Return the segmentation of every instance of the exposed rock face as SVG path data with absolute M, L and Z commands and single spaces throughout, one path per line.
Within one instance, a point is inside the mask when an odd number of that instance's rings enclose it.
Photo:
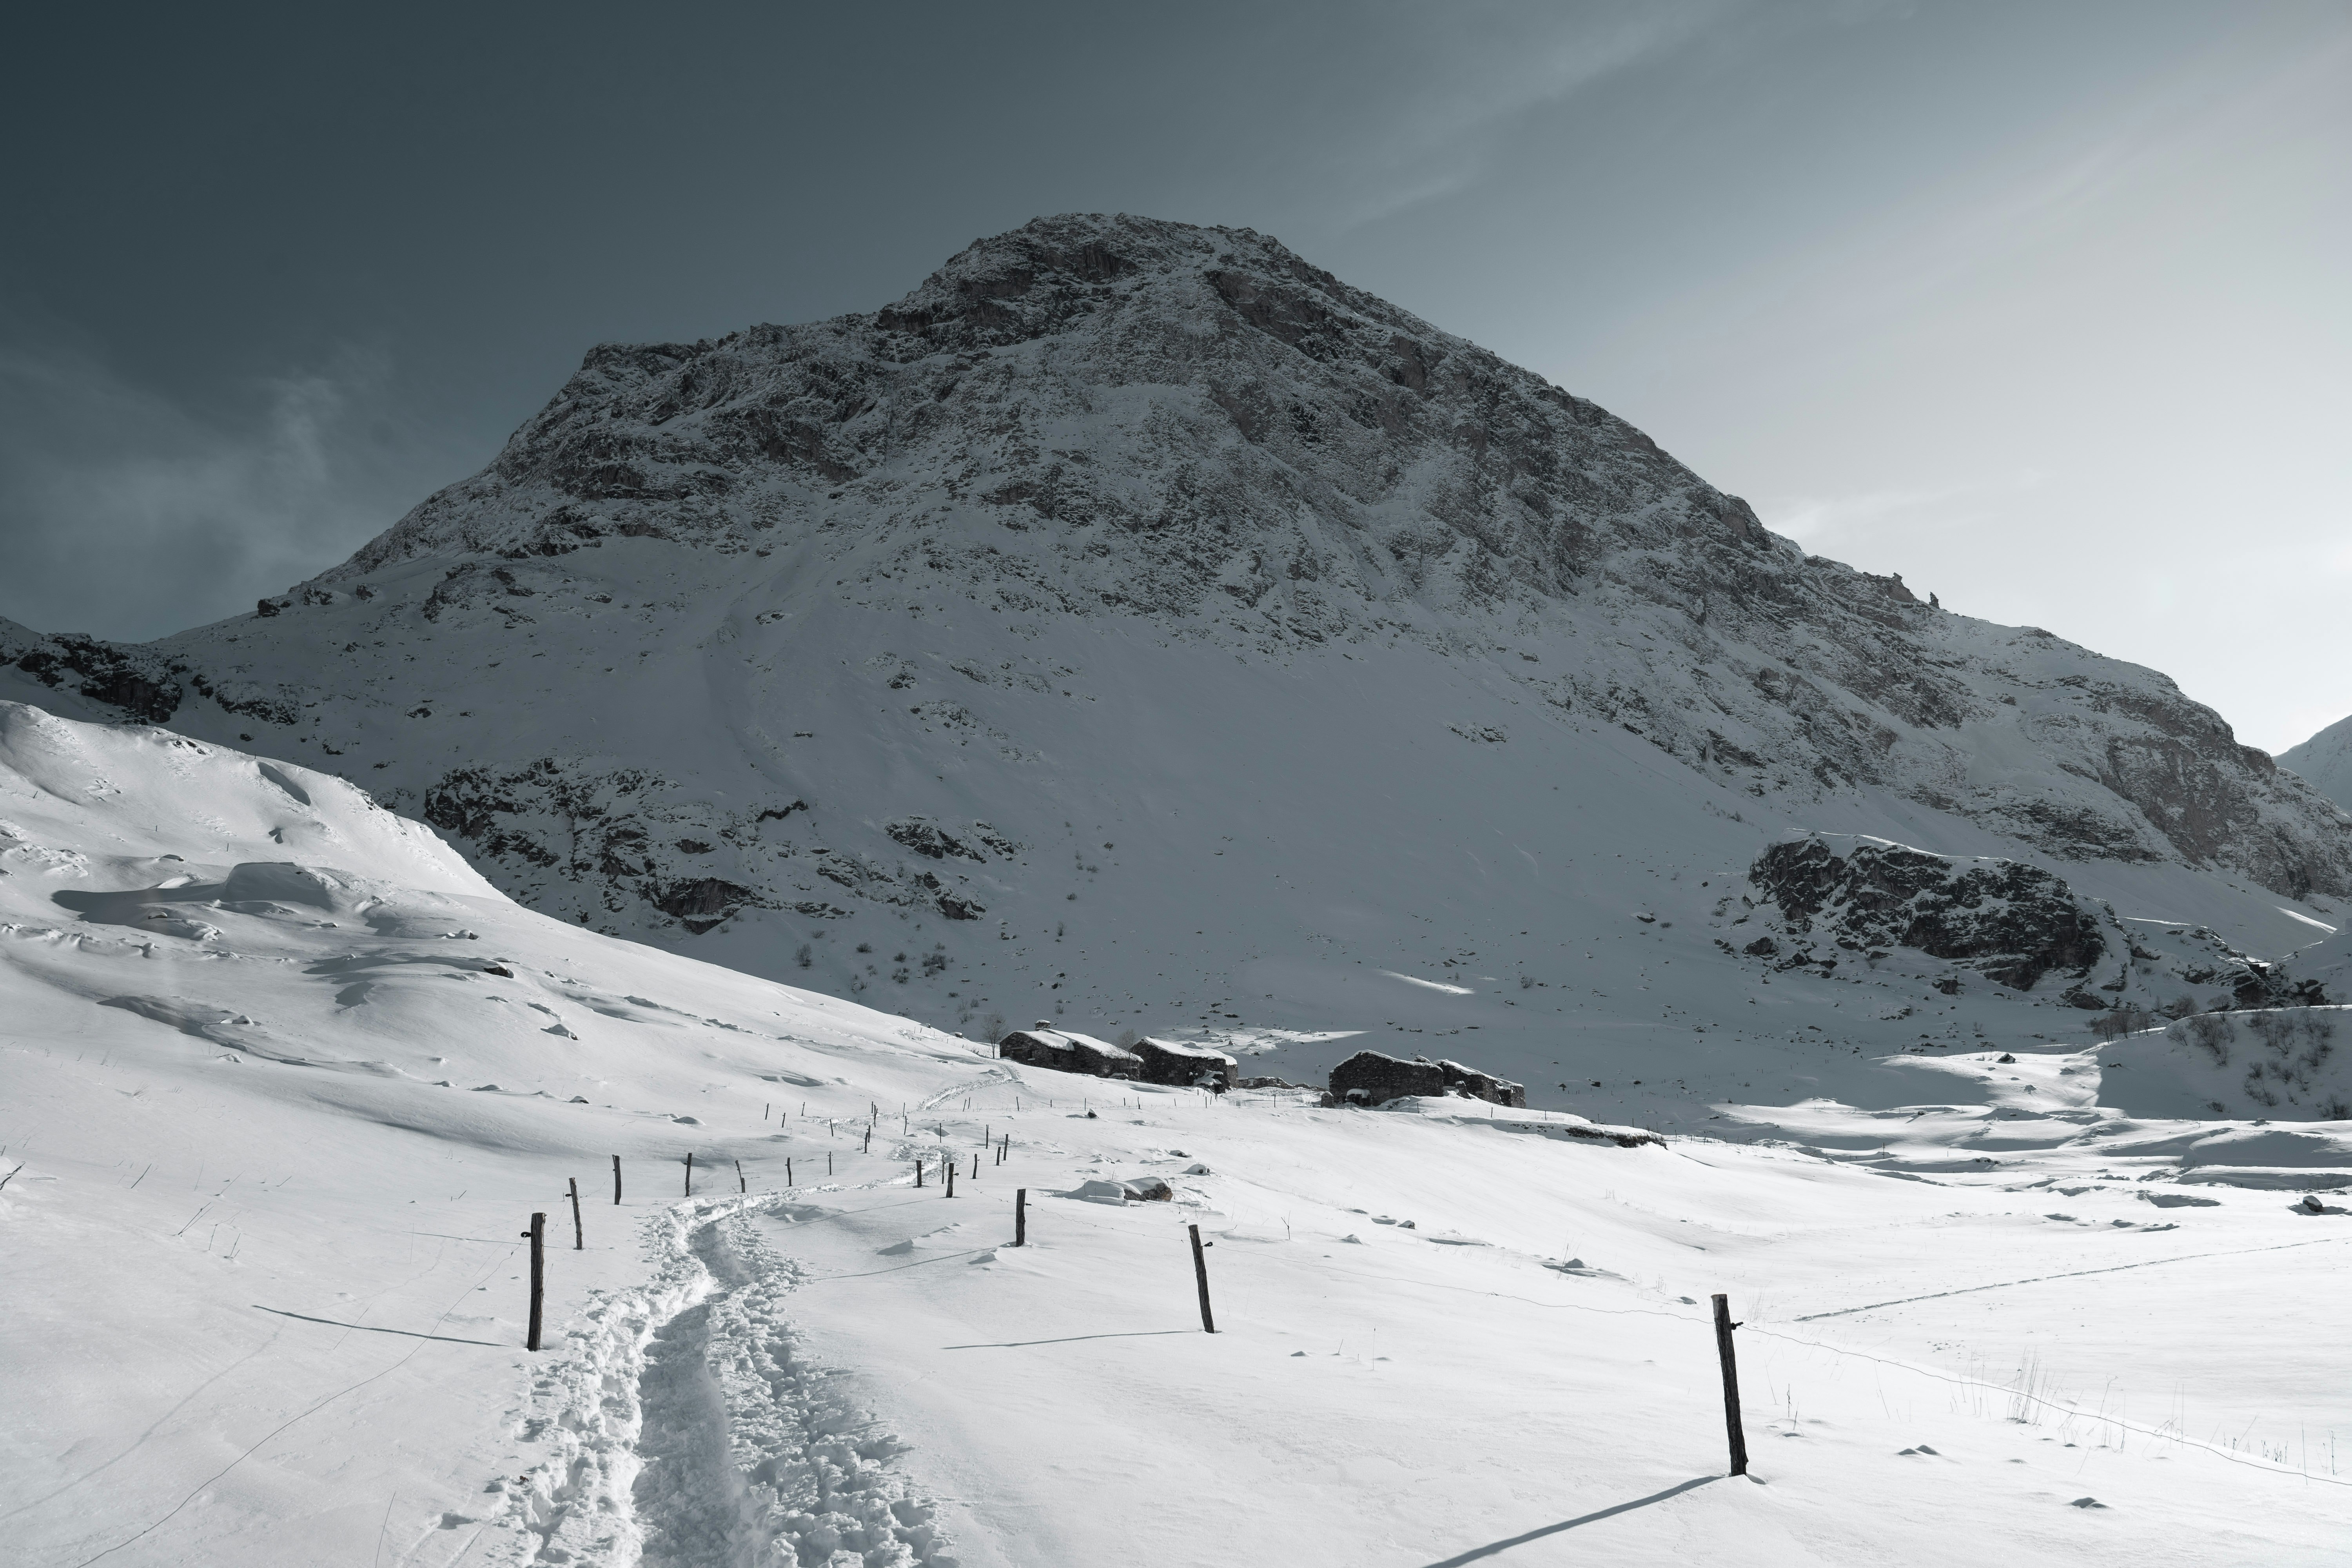
M 1524 1087 L 1452 1061 L 1432 1062 L 1423 1057 L 1407 1061 L 1366 1049 L 1331 1069 L 1328 1094 L 1332 1102 L 1375 1106 L 1398 1098 L 1454 1094 L 1507 1106 L 1525 1106 Z
M 45 636 L 0 619 L 0 667 L 14 666 L 47 689 L 81 697 L 87 703 L 120 711 L 124 717 L 159 724 L 175 712 L 185 695 L 175 670 L 164 658 L 151 650 L 127 647 L 77 634 Z
M 1957 971 L 1972 971 L 2007 988 L 2029 992 L 2053 975 L 2059 1000 L 2087 1010 L 2165 1007 L 2174 1011 L 2316 1005 L 2327 1000 L 2320 983 L 2238 952 L 2206 928 L 2122 921 L 2105 902 L 2084 898 L 2048 870 L 2018 860 L 1941 856 L 1874 838 L 1811 836 L 1769 847 L 1748 873 L 1760 902 L 1776 908 L 1781 934 L 1758 936 L 1741 945 L 1718 938 L 1721 949 L 1768 961 L 1778 970 L 1811 967 L 1831 974 L 1846 959 L 1875 963 L 1903 949 L 1943 963 L 1931 983 L 1948 994 L 1958 990 Z
M 1750 879 L 1795 931 L 1824 931 L 1850 948 L 1910 947 L 1937 958 L 1966 963 L 2002 984 L 2029 991 L 2053 968 L 2084 977 L 2106 950 L 2096 914 L 2081 906 L 2065 882 L 2042 868 L 2009 859 L 1961 862 L 1896 845 L 1852 840 L 1841 852 L 1819 837 L 1771 846 L 1750 870 Z M 1773 952 L 1767 938 L 1748 950 Z

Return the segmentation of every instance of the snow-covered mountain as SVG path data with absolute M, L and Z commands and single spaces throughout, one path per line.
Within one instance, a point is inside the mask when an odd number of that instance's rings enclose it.
M 690 344 L 601 348 L 484 472 L 432 498 L 348 563 L 238 618 L 135 648 L 0 627 L 13 693 L 66 712 L 140 719 L 310 762 L 437 825 L 504 891 L 545 912 L 973 1033 L 1049 1015 L 1103 1036 L 1129 1027 L 1286 1053 L 1267 1067 L 1304 1078 L 1360 1045 L 1458 1052 L 1553 1096 L 1598 1079 L 1622 1117 L 1677 1114 L 1633 1089 L 1708 1071 L 1704 1054 L 1837 1014 L 1850 1037 L 1912 1040 L 1943 994 L 1870 967 L 1783 976 L 1762 1005 L 1748 873 L 1769 846 L 1809 832 L 1874 836 L 1941 856 L 2033 861 L 2120 920 L 2204 928 L 2263 959 L 2325 935 L 2352 883 L 2352 822 L 2162 678 L 2035 631 L 1979 622 L 1796 547 L 1608 412 L 1334 279 L 1261 235 L 1117 216 L 1063 216 L 977 243 L 880 311 Z M 1980 976 L 1981 1005 L 2066 1005 L 2090 972 L 2072 964 L 2021 992 Z
M 2290 770 L 2342 809 L 2352 813 L 2352 716 L 2327 727 L 2278 756 L 2279 765 Z

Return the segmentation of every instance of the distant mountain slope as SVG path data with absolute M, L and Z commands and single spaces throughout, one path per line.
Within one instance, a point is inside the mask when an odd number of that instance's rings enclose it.
M 2352 719 L 2347 717 L 2279 755 L 2278 763 L 2304 779 L 2315 790 L 2344 810 L 2352 813 Z
M 2309 938 L 2278 902 L 2352 894 L 2352 823 L 2156 672 L 1919 603 L 1900 583 L 1808 556 L 1608 412 L 1335 279 L 1261 235 L 1121 217 L 1060 216 L 976 244 L 884 310 L 685 345 L 601 348 L 486 470 L 431 499 L 348 563 L 238 618 L 131 650 L 0 629 L 14 695 L 104 706 L 216 738 L 315 757 L 447 832 L 503 889 L 543 910 L 970 1028 L 1071 1008 L 1091 1022 L 1211 1033 L 1503 1027 L 1546 987 L 1611 994 L 1620 1046 L 1644 1050 L 1675 1016 L 1619 944 L 1717 963 L 1699 921 L 1770 841 L 1806 829 L 1876 834 L 1942 854 L 2038 857 L 2123 916 L 2210 924 L 2262 955 Z M 1559 1044 L 1538 1029 L 1496 1065 L 1538 1086 Z

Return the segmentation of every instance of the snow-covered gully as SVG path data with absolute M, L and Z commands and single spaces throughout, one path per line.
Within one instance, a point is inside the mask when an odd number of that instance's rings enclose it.
M 782 1312 L 803 1273 L 746 1223 L 753 1214 L 796 1221 L 823 1216 L 786 1194 L 683 1202 L 648 1223 L 653 1277 L 642 1289 L 597 1293 L 568 1332 L 561 1360 L 535 1381 L 519 1436 L 548 1445 L 547 1456 L 520 1477 L 490 1482 L 508 1494 L 505 1539 L 487 1560 L 509 1563 L 648 1564 L 648 1568 L 751 1568 L 846 1559 L 875 1568 L 950 1563 L 924 1500 L 896 1460 L 903 1447 L 838 1389 L 836 1374 L 810 1362 Z

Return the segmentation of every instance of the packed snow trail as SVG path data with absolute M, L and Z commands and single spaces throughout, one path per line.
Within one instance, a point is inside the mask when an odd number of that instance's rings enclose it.
M 658 1268 L 649 1287 L 591 1302 L 581 1327 L 567 1332 L 562 1363 L 538 1376 L 523 1435 L 551 1439 L 554 1451 L 526 1473 L 509 1499 L 507 1521 L 519 1530 L 493 1560 L 518 1564 L 556 1561 L 667 1568 L 836 1562 L 845 1552 L 864 1568 L 955 1568 L 924 1500 L 897 1460 L 903 1447 L 840 1392 L 835 1374 L 808 1362 L 783 1314 L 801 1273 L 744 1223 L 752 1215 L 822 1217 L 796 1194 L 770 1194 L 679 1205 L 650 1226 Z

